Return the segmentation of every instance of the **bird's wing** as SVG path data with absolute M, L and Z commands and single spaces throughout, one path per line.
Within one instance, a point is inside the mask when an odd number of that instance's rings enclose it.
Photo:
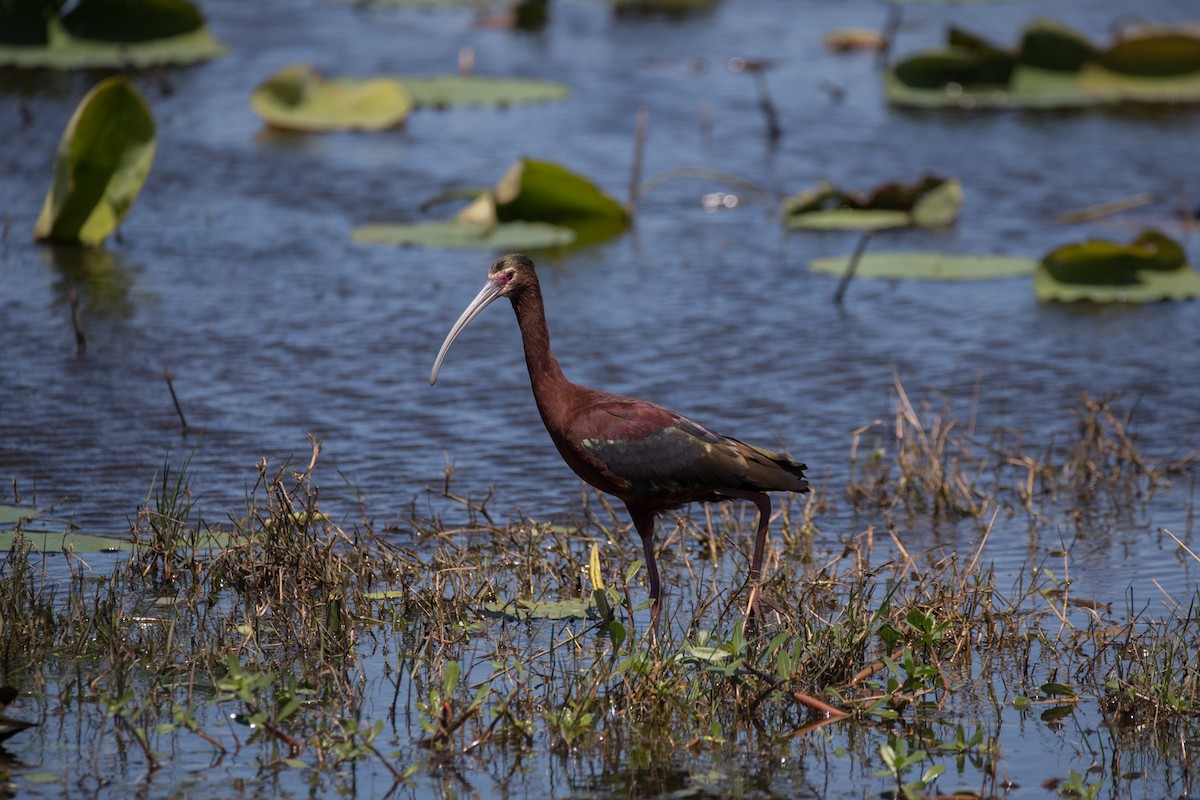
M 747 484 L 746 477 L 750 469 L 744 450 L 760 452 L 755 448 L 716 434 L 691 420 L 654 404 L 618 398 L 595 403 L 582 411 L 577 418 L 579 430 L 587 432 L 577 438 L 583 448 L 600 461 L 616 476 L 628 482 L 633 493 L 715 491 L 720 489 L 757 488 Z

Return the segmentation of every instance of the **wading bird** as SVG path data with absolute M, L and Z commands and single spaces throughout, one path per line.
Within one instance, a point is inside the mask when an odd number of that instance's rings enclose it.
M 511 254 L 499 258 L 490 269 L 485 286 L 464 311 L 445 338 L 431 371 L 430 384 L 435 383 L 446 353 L 464 328 L 487 306 L 500 297 L 510 298 L 520 327 L 533 394 L 543 422 L 563 459 L 583 481 L 623 501 L 641 538 L 646 561 L 652 607 L 652 626 L 658 624 L 661 590 L 653 543 L 654 516 L 693 502 L 713 502 L 738 499 L 754 502 L 760 514 L 749 577 L 751 613 L 755 609 L 771 509 L 768 491 L 808 492 L 803 465 L 784 455 L 711 432 L 692 420 L 652 403 L 576 385 L 565 378 L 551 349 L 541 290 L 532 262 L 523 255 Z

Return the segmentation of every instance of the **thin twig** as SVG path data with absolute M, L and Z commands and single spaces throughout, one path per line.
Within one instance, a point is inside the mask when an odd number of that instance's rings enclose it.
M 87 347 L 86 335 L 84 330 L 81 307 L 75 286 L 71 286 L 68 292 L 68 302 L 71 313 L 71 319 L 76 339 L 77 349 L 77 355 L 83 355 Z
M 841 305 L 848 286 L 855 273 L 872 235 L 872 231 L 867 230 L 862 233 L 837 288 L 833 299 L 836 305 Z
M 771 142 L 775 142 L 782 136 L 782 130 L 779 120 L 777 111 L 772 99 L 764 73 L 759 71 L 752 72 L 758 93 L 759 105 L 766 119 L 768 128 L 768 137 Z
M 186 434 L 188 430 L 188 425 L 175 391 L 173 385 L 173 380 L 166 365 L 163 365 L 163 376 L 168 388 L 176 411 L 181 423 L 183 431 Z
M 1091 205 L 1080 209 L 1062 213 L 1055 217 L 1055 221 L 1062 223 L 1076 223 L 1094 220 L 1106 216 L 1147 205 L 1153 202 L 1154 198 L 1150 193 L 1142 192 L 1122 198 Z
M 647 109 L 643 106 L 638 108 L 635 117 L 635 133 L 634 148 L 629 191 L 629 198 L 627 204 L 627 212 L 630 218 L 634 218 L 639 198 L 639 187 L 643 165 L 645 144 L 649 114 Z

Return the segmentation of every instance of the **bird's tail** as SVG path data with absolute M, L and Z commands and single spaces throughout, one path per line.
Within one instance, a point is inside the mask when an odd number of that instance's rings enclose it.
M 759 491 L 789 491 L 802 493 L 809 491 L 809 484 L 804 473 L 806 465 L 796 461 L 783 453 L 772 451 L 742 442 L 737 442 L 749 468 L 745 480 Z

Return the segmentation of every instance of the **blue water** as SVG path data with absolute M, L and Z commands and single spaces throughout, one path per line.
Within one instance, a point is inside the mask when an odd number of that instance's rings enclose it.
M 534 410 L 512 315 L 499 303 L 458 339 L 434 388 L 427 379 L 438 344 L 481 283 L 495 253 L 396 249 L 354 244 L 348 234 L 361 223 L 418 219 L 421 202 L 451 187 L 489 185 L 520 155 L 557 160 L 623 199 L 627 194 L 636 111 L 649 110 L 644 178 L 675 167 L 699 166 L 734 173 L 782 196 L 824 179 L 860 189 L 933 171 L 962 179 L 967 204 L 950 231 L 878 234 L 871 247 L 1039 256 L 1054 245 L 1095 235 L 1127 240 L 1147 224 L 1181 237 L 1193 263 L 1200 259 L 1195 236 L 1174 221 L 1182 200 L 1200 199 L 1200 110 L 1180 108 L 1031 113 L 934 113 L 888 108 L 871 55 L 827 53 L 821 37 L 840 26 L 882 26 L 887 8 L 869 1 L 729 0 L 683 18 L 617 15 L 603 2 L 553 2 L 547 27 L 536 33 L 477 27 L 472 13 L 374 9 L 310 0 L 252 3 L 209 0 L 203 8 L 230 54 L 210 64 L 138 77 L 158 126 L 158 153 L 150 178 L 116 239 L 105 245 L 103 277 L 81 283 L 88 350 L 77 355 L 66 299 L 69 272 L 29 236 L 51 175 L 57 137 L 95 74 L 5 78 L 0 128 L 0 487 L 98 534 L 123 534 L 165 460 L 188 459 L 206 517 L 218 522 L 239 505 L 260 461 L 308 460 L 307 432 L 324 444 L 324 510 L 356 520 L 355 491 L 378 526 L 405 520 L 407 504 L 453 464 L 457 491 L 479 497 L 495 486 L 492 508 L 502 516 L 553 518 L 577 507 L 580 483 L 559 460 Z M 834 551 L 865 524 L 843 499 L 852 431 L 877 419 L 891 421 L 896 375 L 914 401 L 946 402 L 964 420 L 978 391 L 977 429 L 1016 429 L 1033 454 L 1071 434 L 1079 396 L 1118 393 L 1144 452 L 1162 460 L 1200 447 L 1200 307 L 1193 303 L 1084 309 L 1039 305 L 1027 278 L 973 283 L 854 282 L 843 309 L 831 303 L 837 279 L 807 271 L 810 258 L 850 253 L 857 235 L 785 233 L 769 206 L 744 193 L 734 209 L 705 210 L 703 194 L 734 189 L 699 180 L 677 180 L 641 198 L 635 228 L 621 238 L 539 263 L 555 350 L 572 380 L 661 402 L 729 435 L 786 449 L 807 462 L 830 503 L 815 548 Z M 561 79 L 573 88 L 563 103 L 498 110 L 417 111 L 399 131 L 297 137 L 266 132 L 247 105 L 252 88 L 273 71 L 303 59 L 334 75 L 453 72 L 460 48 L 473 48 L 479 73 Z M 1194 569 L 1159 528 L 1190 538 L 1192 493 L 1186 478 L 1114 527 L 1079 532 L 1065 516 L 1046 519 L 1033 543 L 1026 518 L 1002 519 L 985 552 L 1000 574 L 1012 579 L 1078 535 L 1071 573 L 1080 593 L 1106 600 L 1190 593 Z M 1052 15 L 1103 41 L 1126 4 L 1061 2 L 905 6 L 897 53 L 938 42 L 951 21 L 1009 44 L 1032 15 Z M 785 134 L 771 145 L 749 76 L 725 68 L 731 56 L 772 58 L 768 79 Z M 1155 195 L 1151 206 L 1086 225 L 1057 225 L 1056 213 L 1141 192 Z M 977 529 L 942 534 L 915 524 L 905 546 L 972 548 Z M 1195 12 L 1176 0 L 1147 0 L 1137 12 L 1166 23 Z M 1035 758 L 1047 748 L 1041 729 L 1009 746 Z M 184 436 L 162 376 L 169 369 L 191 432 Z M 804 776 L 792 775 L 773 785 L 780 795 L 803 794 Z M 505 795 L 498 780 L 481 775 L 473 788 L 481 796 Z M 551 769 L 551 795 L 582 784 Z M 544 795 L 541 776 L 521 793 Z

